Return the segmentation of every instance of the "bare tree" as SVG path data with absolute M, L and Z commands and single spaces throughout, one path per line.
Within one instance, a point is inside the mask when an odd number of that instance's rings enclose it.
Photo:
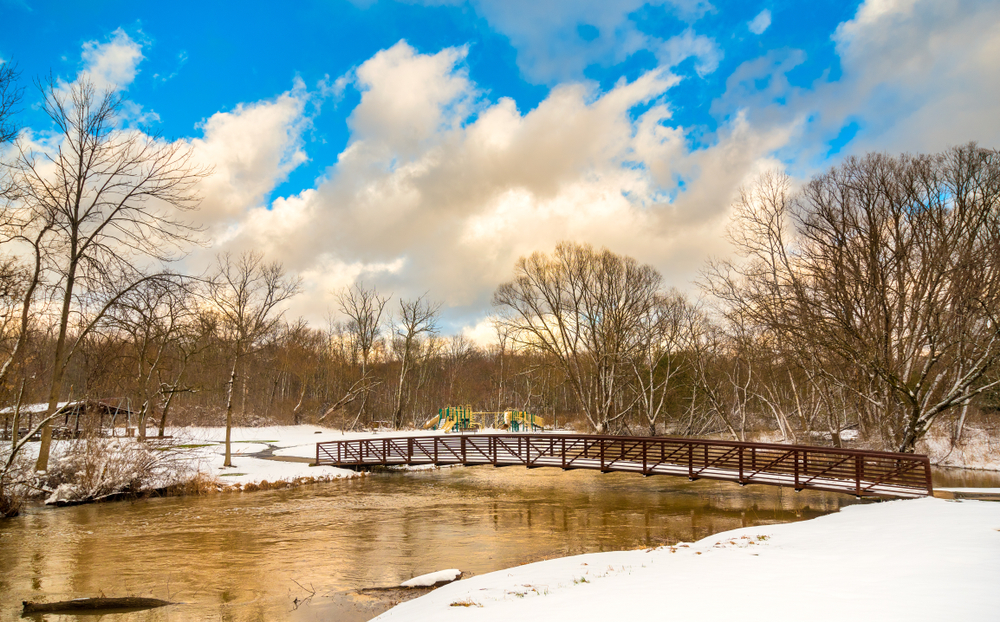
M 169 361 L 171 352 L 183 338 L 193 310 L 189 300 L 189 290 L 185 284 L 164 279 L 146 281 L 127 293 L 109 313 L 109 324 L 126 335 L 132 346 L 125 358 L 133 369 L 133 384 L 139 407 L 137 426 L 139 439 L 145 439 L 147 420 L 153 415 L 162 390 L 157 382 L 165 366 Z
M 299 292 L 301 280 L 286 278 L 283 267 L 278 263 L 265 263 L 262 252 L 245 252 L 236 259 L 225 253 L 218 257 L 216 272 L 211 281 L 211 301 L 221 317 L 220 327 L 225 333 L 226 339 L 231 345 L 231 371 L 227 385 L 226 408 L 226 446 L 224 466 L 231 467 L 231 434 L 234 387 L 237 381 L 237 374 L 244 357 L 259 348 L 265 338 L 273 334 L 283 318 L 278 306 Z
M 426 293 L 413 300 L 400 300 L 399 315 L 395 322 L 396 347 L 400 365 L 400 370 L 393 416 L 393 427 L 397 429 L 402 426 L 408 376 L 415 362 L 420 356 L 421 342 L 422 336 L 434 336 L 437 332 L 437 315 L 441 304 L 428 302 Z
M 1000 153 L 968 145 L 938 155 L 891 157 L 879 154 L 850 159 L 793 194 L 786 178 L 771 175 L 746 192 L 737 206 L 738 226 L 734 241 L 743 252 L 743 261 L 716 264 L 710 276 L 714 292 L 790 345 L 803 362 L 812 354 L 826 383 L 856 392 L 860 422 L 898 451 L 911 451 L 941 415 L 998 384 L 987 376 L 1000 359 Z
M 197 207 L 194 184 L 207 172 L 192 165 L 187 145 L 169 142 L 117 126 L 124 100 L 113 92 L 98 94 L 92 84 L 80 80 L 66 86 L 51 78 L 40 85 L 43 111 L 47 114 L 62 140 L 53 151 L 38 152 L 26 142 L 19 142 L 13 173 L 15 204 L 31 231 L 22 233 L 23 238 L 41 240 L 44 268 L 54 288 L 57 333 L 48 399 L 48 413 L 53 412 L 59 400 L 65 370 L 77 346 L 125 292 L 151 277 L 142 274 L 141 265 L 174 260 L 192 240 L 193 229 L 175 215 Z M 46 470 L 51 440 L 51 426 L 44 427 L 36 469 Z M 75 333 L 71 338 L 70 319 L 74 308 L 81 310 Z
M 647 318 L 661 284 L 661 276 L 654 268 L 604 249 L 596 252 L 591 246 L 562 242 L 551 256 L 540 253 L 517 260 L 514 279 L 499 286 L 494 295 L 494 306 L 500 310 L 498 324 L 509 329 L 512 339 L 519 345 L 551 356 L 570 384 L 589 422 L 597 432 L 604 433 L 631 410 L 632 404 L 624 404 L 621 399 L 629 372 L 629 362 L 637 353 L 641 340 L 643 318 Z
M 672 291 L 666 294 L 657 295 L 656 300 L 639 323 L 640 334 L 636 355 L 630 361 L 636 384 L 639 405 L 651 436 L 656 435 L 656 427 L 667 405 L 667 398 L 673 389 L 676 377 L 690 365 L 692 358 L 688 355 L 692 349 L 691 329 L 693 322 L 691 315 L 697 312 L 679 292 Z
M 24 91 L 18 84 L 19 73 L 13 63 L 8 61 L 0 64 L 0 145 L 12 141 L 18 133 L 18 127 L 14 119 Z
M 201 291 L 193 292 L 189 289 L 184 300 L 185 305 L 180 308 L 177 336 L 172 349 L 173 366 L 169 375 L 165 367 L 158 369 L 159 394 L 162 405 L 158 427 L 158 437 L 164 437 L 169 413 L 175 398 L 180 394 L 197 392 L 197 388 L 186 384 L 185 380 L 191 361 L 210 347 L 213 343 L 212 337 L 217 331 L 218 319 L 216 315 L 200 307 L 200 302 L 206 298 Z
M 375 287 L 368 288 L 360 281 L 338 293 L 339 311 L 348 318 L 348 330 L 351 336 L 352 354 L 360 360 L 361 374 L 342 398 L 338 400 L 334 406 L 327 410 L 327 414 L 345 406 L 360 396 L 362 401 L 355 418 L 349 428 L 353 429 L 364 415 L 371 390 L 380 382 L 370 376 L 370 365 L 373 349 L 381 334 L 384 309 L 389 297 L 380 296 Z

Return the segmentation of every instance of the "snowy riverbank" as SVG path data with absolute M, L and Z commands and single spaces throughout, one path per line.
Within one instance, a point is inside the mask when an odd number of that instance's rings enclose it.
M 924 499 L 849 506 L 838 513 L 798 523 L 748 528 L 721 533 L 693 543 L 655 549 L 582 555 L 540 562 L 458 581 L 382 614 L 375 620 L 457 620 L 475 622 L 522 620 L 586 620 L 638 619 L 703 620 L 935 620 L 991 621 L 996 619 L 995 589 L 1000 582 L 1000 503 Z

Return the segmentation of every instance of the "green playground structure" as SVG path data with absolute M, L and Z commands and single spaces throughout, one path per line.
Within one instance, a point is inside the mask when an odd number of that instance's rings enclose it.
M 545 422 L 543 418 L 524 411 L 514 410 L 508 410 L 501 412 L 473 411 L 470 405 L 465 406 L 440 408 L 437 415 L 431 417 L 424 425 L 423 429 L 441 430 L 445 432 L 475 430 L 489 428 L 501 428 L 516 432 L 540 431 L 545 429 Z

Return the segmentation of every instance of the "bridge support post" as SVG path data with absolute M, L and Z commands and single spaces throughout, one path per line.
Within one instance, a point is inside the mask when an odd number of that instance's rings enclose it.
M 859 499 L 861 496 L 861 481 L 863 477 L 863 460 L 861 456 L 855 456 L 855 473 L 856 485 L 855 489 L 856 495 Z
M 793 450 L 794 470 L 794 490 L 798 493 L 801 489 L 799 485 L 799 473 L 800 469 L 799 464 L 799 453 L 797 450 Z
M 740 484 L 743 485 L 745 484 L 744 475 L 744 447 L 740 446 L 738 449 L 738 465 L 739 470 L 738 479 Z

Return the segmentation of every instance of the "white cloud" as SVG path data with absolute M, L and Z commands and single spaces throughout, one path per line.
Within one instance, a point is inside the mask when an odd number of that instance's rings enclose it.
M 463 121 L 471 99 L 474 95 L 464 70 L 458 65 L 466 56 L 465 48 L 449 48 L 433 55 L 421 55 L 403 41 L 386 50 L 380 52 L 355 70 L 355 82 L 362 94 L 361 102 L 348 119 L 355 139 L 364 141 L 366 145 L 392 149 L 398 154 L 411 156 L 419 152 L 426 141 L 437 133 Z
M 355 82 L 363 96 L 350 118 L 351 142 L 316 188 L 232 214 L 239 222 L 221 248 L 261 248 L 305 277 L 307 290 L 294 304 L 293 313 L 304 313 L 317 322 L 334 303 L 332 292 L 360 276 L 384 291 L 410 297 L 427 291 L 464 318 L 483 313 L 497 284 L 508 277 L 517 256 L 552 248 L 562 239 L 588 241 L 656 264 L 675 285 L 684 286 L 709 253 L 720 249 L 719 236 L 733 191 L 788 135 L 775 130 L 763 135 L 754 131 L 742 116 L 721 131 L 717 146 L 692 155 L 685 143 L 683 129 L 670 127 L 670 106 L 661 100 L 680 79 L 665 69 L 653 71 L 602 94 L 590 83 L 560 84 L 533 110 L 521 112 L 510 98 L 486 105 L 462 68 L 463 49 L 451 49 L 423 56 L 401 42 L 358 67 Z M 686 179 L 688 191 L 669 197 L 679 177 Z M 632 117 L 637 105 L 648 107 L 637 119 Z
M 196 161 L 215 170 L 201 185 L 202 205 L 198 215 L 217 240 L 231 238 L 239 233 L 232 225 L 243 220 L 252 209 L 263 207 L 266 195 L 296 167 L 307 160 L 302 141 L 302 133 L 309 123 L 304 113 L 308 94 L 300 82 L 293 89 L 273 99 L 238 105 L 230 112 L 218 112 L 200 124 L 204 137 L 190 140 Z
M 712 39 L 703 35 L 698 35 L 690 28 L 682 33 L 669 39 L 661 44 L 656 51 L 659 62 L 668 67 L 674 67 L 690 57 L 696 58 L 695 69 L 699 76 L 703 77 L 715 71 L 723 56 L 722 51 Z
M 749 31 L 758 36 L 767 30 L 771 23 L 771 13 L 769 9 L 764 9 L 752 20 L 748 24 Z
M 471 0 L 472 4 L 492 27 L 508 38 L 517 51 L 517 65 L 529 81 L 553 85 L 569 80 L 581 79 L 586 68 L 593 64 L 607 66 L 622 62 L 639 50 L 655 50 L 664 43 L 664 39 L 641 32 L 634 20 L 634 14 L 642 8 L 660 7 L 690 25 L 714 8 L 705 0 L 620 0 L 613 2 L 602 0 L 558 0 L 542 2 L 535 0 Z M 423 0 L 422 4 L 445 4 L 438 0 Z M 712 63 L 702 63 L 702 71 Z
M 841 58 L 844 76 L 839 84 L 829 86 L 821 96 L 834 97 L 821 108 L 834 120 L 852 116 L 860 118 L 865 127 L 856 144 L 855 149 L 934 151 L 975 139 L 990 147 L 1000 146 L 1000 4 L 967 0 L 943 3 L 932 0 L 870 0 L 860 7 L 855 17 L 839 27 L 834 38 Z
M 135 41 L 122 29 L 118 27 L 105 42 L 89 41 L 83 44 L 82 59 L 84 66 L 77 77 L 91 82 L 99 92 L 107 90 L 117 91 L 126 89 L 134 80 L 138 71 L 138 65 L 144 58 L 141 45 Z
M 334 303 L 332 292 L 360 277 L 397 296 L 429 295 L 444 302 L 468 336 L 488 334 L 481 320 L 496 284 L 509 277 L 516 257 L 571 239 L 603 245 L 657 266 L 670 284 L 684 288 L 696 276 L 707 256 L 729 252 L 722 237 L 734 191 L 764 170 L 790 161 L 800 172 L 847 119 L 859 119 L 864 128 L 852 149 L 933 151 L 972 139 L 997 147 L 1000 138 L 1000 6 L 962 0 L 953 6 L 924 0 L 868 2 L 834 36 L 843 74 L 837 82 L 819 81 L 815 88 L 795 87 L 784 77 L 805 59 L 799 50 L 776 51 L 742 64 L 728 80 L 726 93 L 713 104 L 712 113 L 724 120 L 716 133 L 702 139 L 711 146 L 691 151 L 686 129 L 673 122 L 669 90 L 680 80 L 668 68 L 693 56 L 700 71 L 714 71 L 720 57 L 714 42 L 689 30 L 658 47 L 662 67 L 604 93 L 588 82 L 559 82 L 536 108 L 524 111 L 510 98 L 489 102 L 465 72 L 463 47 L 422 55 L 403 42 L 378 54 L 336 83 L 338 89 L 357 87 L 362 99 L 350 116 L 351 142 L 314 188 L 264 204 L 264 197 L 303 159 L 304 91 L 294 90 L 270 101 L 247 104 L 208 119 L 198 150 L 218 165 L 220 176 L 205 198 L 208 218 L 225 236 L 215 249 L 261 248 L 306 278 L 306 290 L 291 309 L 318 322 Z

